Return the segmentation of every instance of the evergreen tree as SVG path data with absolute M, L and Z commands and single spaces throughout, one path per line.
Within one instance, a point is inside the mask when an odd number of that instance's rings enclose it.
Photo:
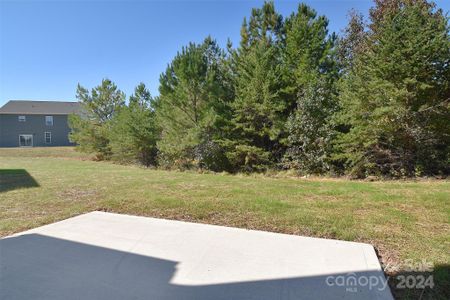
M 316 11 L 305 4 L 299 4 L 297 13 L 293 13 L 285 21 L 284 49 L 283 54 L 283 79 L 286 83 L 283 93 L 287 99 L 288 115 L 296 105 L 299 99 L 310 86 L 315 84 L 320 78 L 326 83 L 331 84 L 337 77 L 338 70 L 335 58 L 335 44 L 336 38 L 334 34 L 328 35 L 328 19 L 324 16 L 317 16 Z
M 236 98 L 232 105 L 233 111 L 233 130 L 228 145 L 228 151 L 227 156 L 236 170 L 247 171 L 260 171 L 266 169 L 277 156 L 279 137 L 284 125 L 281 114 L 285 109 L 285 105 L 279 93 L 281 86 L 281 64 L 279 43 L 281 39 L 282 27 L 282 17 L 276 13 L 273 2 L 266 2 L 261 9 L 253 9 L 249 24 L 244 20 L 241 32 L 241 44 L 234 57 L 235 71 L 235 90 Z
M 431 3 L 424 0 L 375 0 L 375 7 L 370 10 L 370 23 L 366 25 L 361 15 L 351 11 L 349 24 L 341 38 L 328 33 L 328 20 L 303 3 L 285 20 L 276 11 L 273 1 L 265 2 L 261 8 L 254 8 L 242 24 L 240 45 L 235 50 L 229 41 L 225 52 L 209 37 L 201 44 L 191 43 L 180 51 L 160 77 L 159 97 L 152 99 L 144 84 L 140 84 L 130 98 L 128 107 L 124 105 L 125 95 L 108 79 L 90 91 L 78 85 L 77 96 L 83 107 L 84 115 L 70 117 L 71 137 L 81 150 L 95 153 L 100 158 L 111 158 L 123 161 L 139 161 L 144 164 L 169 167 L 252 172 L 280 166 L 294 169 L 302 173 L 322 173 L 335 170 L 362 176 L 370 174 L 405 176 L 450 172 L 450 44 L 448 18 Z
M 112 118 L 117 110 L 125 104 L 125 94 L 117 88 L 117 87 L 110 79 L 103 79 L 101 84 L 91 90 L 91 93 L 85 88 L 78 84 L 77 91 L 77 98 L 86 114 L 87 118 L 100 124 L 105 123 Z
M 333 136 L 333 130 L 330 121 L 337 108 L 335 83 L 338 77 L 338 69 L 335 56 L 335 35 L 328 35 L 328 21 L 325 16 L 317 16 L 316 12 L 305 4 L 300 4 L 297 13 L 293 13 L 286 21 L 285 30 L 285 47 L 283 53 L 283 75 L 284 85 L 283 96 L 286 100 L 286 114 L 290 116 L 286 126 L 288 133 L 287 143 L 288 147 L 284 159 L 284 167 L 293 168 L 308 173 L 321 173 L 329 170 L 330 143 Z
M 371 23 L 364 43 L 364 51 L 355 55 L 352 70 L 342 83 L 340 98 L 342 109 L 339 120 L 345 129 L 340 135 L 337 145 L 335 158 L 344 161 L 354 175 L 363 176 L 372 173 L 397 176 L 444 172 L 449 172 L 450 118 L 449 102 L 450 92 L 449 86 L 450 70 L 450 45 L 448 21 L 441 10 L 435 10 L 434 5 L 422 0 L 376 0 L 376 6 L 370 11 Z
M 69 125 L 72 131 L 70 137 L 71 141 L 77 143 L 78 147 L 81 151 L 95 153 L 98 159 L 103 159 L 108 158 L 111 153 L 109 145 L 108 133 L 109 129 L 108 127 L 110 121 L 124 104 L 125 96 L 110 79 L 103 79 L 101 85 L 94 88 L 90 92 L 79 84 L 77 88 L 77 98 L 81 105 L 83 113 L 83 116 L 73 115 L 69 118 Z
M 117 115 L 112 119 L 110 127 L 109 136 L 112 158 L 119 161 L 129 162 L 138 161 L 146 166 L 156 165 L 156 158 L 157 152 L 156 143 L 158 139 L 159 133 L 158 129 L 156 125 L 155 114 L 153 106 L 153 100 L 149 92 L 146 88 L 144 83 L 140 83 L 135 89 L 134 94 L 130 96 L 129 105 L 121 108 Z
M 208 37 L 201 46 L 191 43 L 178 54 L 160 77 L 160 95 L 157 113 L 158 121 L 162 130 L 162 138 L 158 145 L 162 165 L 181 167 L 195 167 L 219 170 L 226 168 L 226 161 L 223 155 L 223 151 L 218 141 L 224 133 L 220 129 L 225 123 L 229 113 L 228 104 L 229 98 L 232 94 L 228 89 L 229 84 L 224 63 L 226 57 L 224 51 L 219 48 L 214 40 Z

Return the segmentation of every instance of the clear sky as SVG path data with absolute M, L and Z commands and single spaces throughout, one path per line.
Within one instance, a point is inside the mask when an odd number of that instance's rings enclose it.
M 211 35 L 224 47 L 229 37 L 236 46 L 239 41 L 239 32 L 244 16 L 249 16 L 252 7 L 260 7 L 264 1 L 211 0 L 195 1 L 190 0 L 148 1 L 105 0 L 89 1 L 82 0 L 76 1 L 0 0 L 0 106 L 10 99 L 53 100 L 76 100 L 75 93 L 77 82 L 89 89 L 99 84 L 102 78 L 110 78 L 129 96 L 138 82 L 145 82 L 154 96 L 158 94 L 158 78 L 179 49 L 190 41 L 201 42 L 207 35 Z M 361 0 L 310 0 L 305 2 L 330 19 L 330 31 L 338 32 L 346 26 L 348 9 L 354 8 L 366 14 L 373 2 Z M 277 10 L 286 16 L 296 9 L 300 1 L 274 1 Z M 450 8 L 450 0 L 436 1 L 447 12 Z

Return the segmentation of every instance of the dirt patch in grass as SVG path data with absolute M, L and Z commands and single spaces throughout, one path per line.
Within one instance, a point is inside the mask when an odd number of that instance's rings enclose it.
M 86 189 L 78 187 L 79 188 L 73 187 L 75 188 L 69 188 L 57 193 L 58 196 L 61 200 L 69 202 L 78 201 L 94 201 L 98 196 L 99 192 L 95 189 Z

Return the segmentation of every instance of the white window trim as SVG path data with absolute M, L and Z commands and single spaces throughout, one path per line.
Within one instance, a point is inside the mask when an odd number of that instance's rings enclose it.
M 48 126 L 53 126 L 54 123 L 53 116 L 45 116 L 45 125 Z M 51 119 L 51 125 L 49 121 L 49 123 L 47 123 L 47 119 L 48 117 L 50 121 Z
M 26 122 L 26 116 L 24 115 L 19 115 L 18 118 L 18 122 Z
M 44 132 L 44 143 L 47 144 L 51 144 L 52 142 L 52 133 L 50 132 Z M 49 142 L 47 142 L 47 134 L 49 134 Z

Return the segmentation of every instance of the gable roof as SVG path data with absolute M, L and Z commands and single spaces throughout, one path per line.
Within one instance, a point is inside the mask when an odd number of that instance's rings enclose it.
M 71 102 L 49 101 L 39 101 L 17 100 L 11 100 L 4 105 L 4 106 L 0 108 L 0 114 L 37 114 L 60 115 L 66 115 L 74 113 L 79 114 L 81 113 L 81 108 L 79 102 Z

